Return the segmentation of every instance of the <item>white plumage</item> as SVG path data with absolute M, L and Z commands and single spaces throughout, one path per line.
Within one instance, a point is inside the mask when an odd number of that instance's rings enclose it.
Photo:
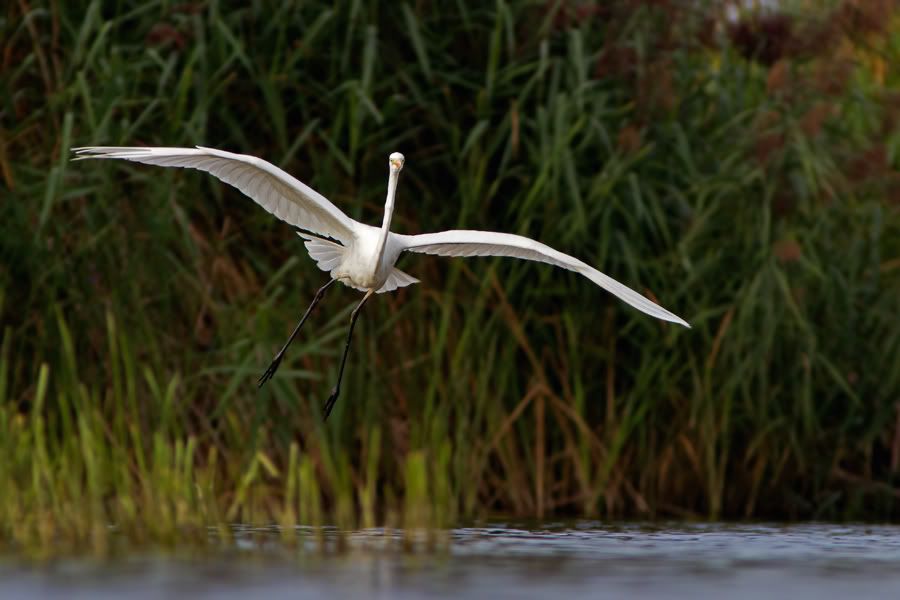
M 309 253 L 323 271 L 329 272 L 334 279 L 361 291 L 388 292 L 419 281 L 393 266 L 403 251 L 448 256 L 504 256 L 543 262 L 579 273 L 635 308 L 653 317 L 690 327 L 685 321 L 642 295 L 581 261 L 534 240 L 513 234 L 468 230 L 457 230 L 418 235 L 401 235 L 389 231 L 397 180 L 405 159 L 398 153 L 391 154 L 389 183 L 383 226 L 379 228 L 360 223 L 347 216 L 325 197 L 272 164 L 256 157 L 207 148 L 84 147 L 74 149 L 78 158 L 119 159 L 150 164 L 203 170 L 234 186 L 277 217 L 298 228 L 336 240 L 340 243 L 300 232 Z
M 78 159 L 96 158 L 119 159 L 162 166 L 190 168 L 208 172 L 224 182 L 232 185 L 280 219 L 299 228 L 333 238 L 347 244 L 352 242 L 356 223 L 316 191 L 270 163 L 256 157 L 197 146 L 197 148 L 137 147 L 96 147 L 74 148 Z

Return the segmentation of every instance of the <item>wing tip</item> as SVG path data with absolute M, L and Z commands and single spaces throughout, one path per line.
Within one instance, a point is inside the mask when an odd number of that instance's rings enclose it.
M 676 318 L 670 321 L 671 322 L 681 325 L 686 328 L 688 329 L 692 329 L 692 327 L 688 322 L 683 319 L 676 317 Z
M 109 158 L 116 149 L 108 147 L 94 146 L 87 146 L 83 147 L 76 147 L 70 148 L 70 151 L 76 155 L 71 160 L 73 161 L 91 159 Z
M 120 158 L 146 152 L 152 150 L 152 148 L 132 147 L 100 146 L 86 146 L 84 147 L 76 147 L 70 148 L 70 151 L 75 153 L 78 159 L 101 158 Z
M 688 329 L 692 329 L 692 326 L 688 322 L 658 305 L 659 304 L 653 303 L 656 308 L 653 312 L 645 311 L 644 312 L 661 320 L 683 326 Z

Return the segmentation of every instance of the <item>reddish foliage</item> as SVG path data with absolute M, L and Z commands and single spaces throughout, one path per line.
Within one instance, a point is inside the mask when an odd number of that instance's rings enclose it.
M 854 34 L 882 34 L 887 32 L 893 12 L 897 9 L 896 0 L 845 0 L 836 12 L 835 17 L 847 33 Z
M 173 44 L 178 50 L 182 50 L 187 46 L 188 40 L 187 35 L 177 29 L 173 26 L 167 23 L 160 22 L 153 26 L 146 36 L 145 42 L 148 46 L 163 47 Z
M 804 114 L 800 121 L 800 126 L 805 135 L 809 137 L 814 137 L 819 134 L 825 122 L 836 113 L 836 106 L 827 103 L 821 102 L 816 104 Z
M 767 68 L 765 85 L 774 109 L 759 114 L 750 147 L 752 154 L 770 177 L 785 178 L 784 160 L 793 160 L 791 144 L 798 131 L 810 139 L 823 136 L 829 123 L 839 126 L 838 115 L 858 69 L 852 48 L 863 43 L 868 47 L 877 42 L 872 36 L 884 35 L 900 8 L 900 0 L 840 0 L 832 10 L 795 15 L 777 12 L 760 12 L 733 23 L 725 18 L 724 11 L 715 9 L 702 16 L 690 10 L 689 3 L 667 0 L 627 0 L 589 1 L 565 0 L 560 4 L 549 2 L 545 6 L 558 8 L 554 24 L 563 27 L 579 25 L 591 20 L 603 29 L 603 46 L 593 72 L 597 78 L 616 78 L 630 86 L 635 108 L 630 121 L 620 129 L 616 142 L 621 153 L 637 152 L 643 142 L 642 132 L 658 115 L 678 109 L 680 87 L 676 79 L 676 52 L 698 47 L 716 48 L 723 38 L 742 56 Z M 877 144 L 862 150 L 847 138 L 839 155 L 852 157 L 841 164 L 843 173 L 854 182 L 885 183 L 891 174 L 884 147 Z M 900 127 L 900 92 L 884 92 L 879 115 L 884 136 Z M 794 210 L 795 200 L 786 181 L 772 204 L 776 214 L 787 215 Z M 622 32 L 632 30 L 641 27 L 641 45 Z M 890 188 L 894 198 L 900 194 L 900 186 L 895 181 Z M 653 28 L 640 26 L 652 22 Z
M 802 249 L 799 243 L 792 239 L 784 239 L 775 242 L 773 245 L 773 253 L 779 262 L 786 263 L 794 262 L 800 259 L 802 255 Z
M 885 92 L 880 99 L 883 110 L 881 129 L 886 132 L 891 132 L 895 130 L 900 122 L 900 92 Z
M 173 13 L 194 14 L 199 14 L 204 11 L 207 7 L 205 2 L 193 2 L 189 3 L 184 3 L 173 6 L 171 10 Z
M 640 149 L 642 142 L 641 132 L 633 125 L 625 125 L 619 132 L 617 138 L 617 145 L 620 151 L 627 155 L 635 153 Z
M 608 42 L 607 45 L 601 53 L 595 68 L 595 77 L 599 79 L 605 78 L 611 76 L 620 76 L 624 74 L 632 75 L 635 72 L 638 61 L 638 56 L 636 52 L 633 48 L 614 45 Z
M 850 161 L 847 167 L 846 172 L 849 178 L 854 181 L 859 182 L 877 177 L 883 175 L 888 168 L 887 154 L 886 149 L 883 144 L 876 144 L 871 146 Z
M 788 16 L 779 14 L 757 16 L 756 18 L 741 21 L 731 26 L 729 34 L 732 43 L 739 53 L 746 58 L 755 60 L 765 65 L 770 66 L 780 59 L 788 54 L 788 49 L 793 45 L 793 22 Z
M 834 96 L 844 93 L 852 76 L 854 67 L 853 63 L 849 60 L 845 58 L 829 57 L 820 61 L 814 66 L 811 84 L 817 92 L 827 95 Z
M 772 201 L 771 207 L 774 215 L 778 217 L 784 217 L 788 216 L 794 212 L 796 201 L 793 195 L 789 194 L 786 190 L 786 188 L 781 188 L 776 194 Z
M 767 90 L 770 94 L 775 93 L 785 88 L 790 75 L 790 62 L 782 59 L 777 61 L 770 67 L 767 79 Z
M 782 149 L 785 144 L 785 138 L 783 133 L 779 132 L 771 132 L 760 135 L 756 140 L 755 149 L 757 159 L 760 163 L 765 164 L 771 160 L 774 154 Z
M 900 174 L 896 173 L 892 173 L 887 176 L 885 183 L 885 194 L 888 202 L 900 208 Z
M 668 56 L 648 65 L 638 79 L 636 99 L 640 113 L 645 116 L 651 115 L 660 110 L 665 111 L 671 111 L 677 103 L 671 60 Z
M 553 25 L 555 29 L 565 29 L 578 26 L 596 17 L 602 19 L 608 18 L 611 8 L 608 3 L 582 2 L 580 3 L 563 3 L 558 9 L 553 18 Z M 545 11 L 555 10 L 558 3 L 554 0 L 548 0 L 545 5 Z

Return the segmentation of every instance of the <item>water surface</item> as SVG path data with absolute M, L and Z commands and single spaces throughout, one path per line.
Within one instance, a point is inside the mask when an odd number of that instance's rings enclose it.
M 340 535 L 331 529 L 324 533 L 324 546 L 307 530 L 299 530 L 300 548 L 284 548 L 278 529 L 235 528 L 236 547 L 214 549 L 202 554 L 136 553 L 109 561 L 67 559 L 39 565 L 8 558 L 0 563 L 0 597 L 117 598 L 139 599 L 173 597 L 240 598 L 417 598 L 422 596 L 464 598 L 547 598 L 560 597 L 611 598 L 782 598 L 826 600 L 831 598 L 900 597 L 900 526 L 812 524 L 806 525 L 609 525 L 591 521 L 526 528 L 507 525 L 451 529 L 431 549 L 426 542 L 406 543 L 402 531 L 368 530 Z

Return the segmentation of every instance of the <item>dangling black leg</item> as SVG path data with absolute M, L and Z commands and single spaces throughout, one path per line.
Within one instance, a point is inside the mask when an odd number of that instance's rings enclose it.
M 325 292 L 336 280 L 332 279 L 318 290 L 312 302 L 304 314 L 287 341 L 280 351 L 276 354 L 268 368 L 258 380 L 258 387 L 262 387 L 266 382 L 272 378 L 279 367 L 282 360 L 287 349 L 311 313 L 314 308 L 324 296 Z
M 340 386 L 349 349 L 355 323 L 357 319 L 360 310 L 372 294 L 374 290 L 369 290 L 365 295 L 363 299 L 353 311 L 351 315 L 350 327 L 339 371 L 337 383 L 332 390 L 331 394 L 326 403 L 324 409 L 324 421 L 328 418 L 340 393 Z

